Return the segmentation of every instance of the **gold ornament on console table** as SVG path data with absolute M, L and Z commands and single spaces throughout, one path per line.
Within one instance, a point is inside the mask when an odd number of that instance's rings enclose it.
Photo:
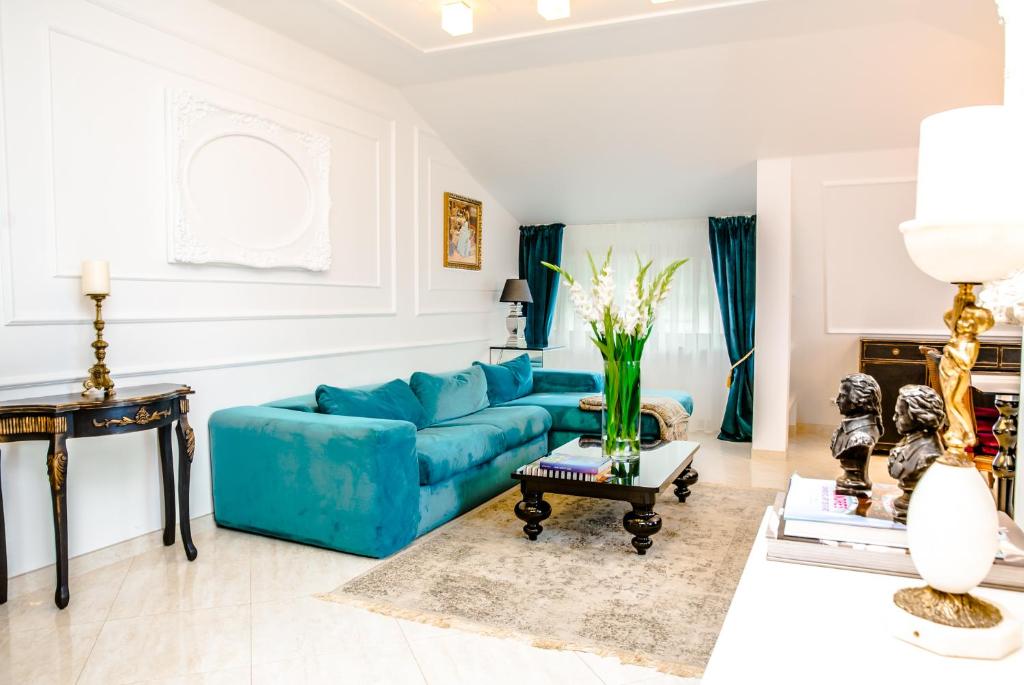
M 943 437 L 945 448 L 914 488 L 907 515 L 908 544 L 914 565 L 928 586 L 900 590 L 893 598 L 892 629 L 897 637 L 939 654 L 962 657 L 1000 659 L 1021 646 L 1021 623 L 997 606 L 970 593 L 988 573 L 997 551 L 997 514 L 992 492 L 975 467 L 970 451 L 976 441 L 970 407 L 971 371 L 979 355 L 979 337 L 994 325 L 993 313 L 976 303 L 975 285 L 1000 278 L 1024 267 L 1024 201 L 1019 189 L 1024 186 L 1024 118 L 1006 106 L 983 106 L 953 110 L 928 117 L 921 125 L 916 217 L 900 226 L 910 258 L 923 271 L 934 278 L 957 285 L 953 306 L 943 317 L 951 335 L 944 348 L 939 370 L 948 427 Z
M 95 316 L 93 324 L 97 336 L 92 344 L 96 361 L 89 370 L 89 374 L 83 384 L 83 396 L 94 390 L 102 391 L 105 397 L 115 396 L 114 384 L 108 368 L 105 363 L 106 351 L 108 344 L 103 338 L 105 323 L 102 317 L 102 302 L 110 293 L 109 263 L 105 261 L 84 261 L 82 265 L 82 294 L 91 298 L 95 304 Z

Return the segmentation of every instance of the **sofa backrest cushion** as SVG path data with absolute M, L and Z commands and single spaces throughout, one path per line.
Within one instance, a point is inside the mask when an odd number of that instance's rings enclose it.
M 318 405 L 314 393 L 306 394 L 272 401 L 264 404 L 264 406 L 303 412 L 315 413 L 319 411 Z
M 410 379 L 410 386 L 424 409 L 426 426 L 433 425 L 440 422 L 468 415 L 489 407 L 487 378 L 479 367 L 471 367 L 463 370 L 435 374 L 415 372 Z
M 419 429 L 426 426 L 424 409 L 416 395 L 405 381 L 397 379 L 383 384 L 361 388 L 339 388 L 321 384 L 315 392 L 318 409 L 322 413 L 347 416 L 410 421 Z
M 487 380 L 488 396 L 491 405 L 499 404 L 513 400 L 531 393 L 533 388 L 533 368 L 529 355 L 524 353 L 516 358 L 498 365 L 487 364 L 477 361 L 473 363 L 482 369 Z

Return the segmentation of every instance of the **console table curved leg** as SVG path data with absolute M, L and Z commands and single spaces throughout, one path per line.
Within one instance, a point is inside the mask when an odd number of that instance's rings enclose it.
M 0 473 L 0 604 L 6 603 L 8 594 L 8 585 L 7 562 L 6 550 L 5 523 L 3 506 L 2 485 L 2 473 Z
M 194 431 L 189 424 L 186 413 L 182 413 L 179 418 L 176 429 L 179 449 L 178 496 L 179 522 L 182 541 L 186 556 L 190 562 L 195 560 L 198 554 L 197 550 L 192 540 L 190 529 L 189 504 L 190 471 L 195 449 L 195 436 Z
M 626 531 L 634 535 L 631 542 L 638 554 L 643 555 L 653 545 L 651 536 L 660 531 L 662 524 L 661 517 L 652 510 L 653 503 L 632 503 L 632 511 L 626 513 L 623 518 L 623 525 Z
M 522 491 L 523 499 L 515 505 L 514 514 L 526 523 L 523 529 L 530 540 L 536 540 L 544 528 L 540 523 L 551 515 L 551 507 L 549 503 L 543 500 L 543 493 L 539 492 L 527 491 L 524 487 Z
M 163 542 L 165 546 L 173 545 L 175 541 L 175 497 L 173 463 L 172 436 L 172 426 L 168 424 L 158 428 L 158 436 L 164 509 L 164 523 Z
M 54 600 L 57 607 L 63 609 L 68 605 L 70 597 L 68 579 L 68 549 L 67 526 L 66 489 L 68 455 L 66 447 L 66 437 L 63 433 L 53 434 L 50 440 L 47 461 L 47 468 L 51 490 L 56 554 L 56 587 Z

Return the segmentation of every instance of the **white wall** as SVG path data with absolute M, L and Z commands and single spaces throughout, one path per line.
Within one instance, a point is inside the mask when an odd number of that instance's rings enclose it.
M 503 312 L 494 292 L 516 268 L 517 223 L 467 172 L 394 89 L 201 0 L 0 0 L 3 142 L 0 187 L 0 399 L 14 399 L 75 390 L 91 362 L 90 308 L 78 291 L 77 265 L 85 257 L 112 261 L 113 292 L 106 305 L 108 361 L 120 388 L 158 381 L 189 383 L 197 392 L 191 406 L 199 446 L 192 472 L 191 514 L 199 517 L 212 511 L 205 423 L 212 410 L 312 391 L 317 383 L 354 384 L 407 375 L 413 370 L 454 368 L 484 356 L 487 341 L 501 338 Z M 330 138 L 332 151 L 330 226 L 333 266 L 325 272 L 169 263 L 167 259 L 168 201 L 164 101 L 168 89 L 179 89 Z M 71 441 L 68 480 L 70 553 L 75 556 L 162 527 L 155 433 Z M 15 575 L 53 562 L 51 515 L 44 461 L 45 442 L 2 445 L 3 488 L 10 573 Z M 483 271 L 441 269 L 439 227 L 445 190 L 484 201 Z
M 897 224 L 914 216 L 917 151 L 911 148 L 849 154 L 819 155 L 792 159 L 793 236 L 793 346 L 792 387 L 798 403 L 798 422 L 806 424 L 834 424 L 839 417 L 831 402 L 841 377 L 859 369 L 859 337 L 882 335 L 918 336 L 947 334 L 941 318 L 952 302 L 953 288 L 926 276 L 913 265 L 906 253 Z
M 791 317 L 791 256 L 792 220 L 791 159 L 782 158 L 757 160 L 757 194 L 755 366 L 752 449 L 756 452 L 784 452 L 788 446 L 790 381 Z

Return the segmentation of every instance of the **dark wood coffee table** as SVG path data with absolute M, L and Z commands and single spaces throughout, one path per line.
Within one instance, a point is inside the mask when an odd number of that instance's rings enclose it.
M 651 537 L 661 529 L 662 519 L 653 509 L 657 496 L 671 484 L 676 486 L 674 492 L 680 503 L 685 502 L 691 492 L 688 486 L 697 483 L 698 475 L 691 465 L 700 444 L 694 442 L 673 441 L 643 447 L 635 474 L 616 477 L 600 482 L 554 477 L 538 467 L 539 461 L 523 466 L 512 473 L 512 478 L 520 481 L 522 499 L 515 507 L 515 515 L 526 523 L 522 529 L 531 540 L 536 540 L 544 528 L 540 523 L 551 515 L 551 506 L 543 497 L 545 493 L 553 493 L 630 502 L 632 509 L 623 516 L 623 528 L 634 536 L 631 541 L 638 554 L 643 555 L 652 545 Z M 600 455 L 600 446 L 588 447 Z

